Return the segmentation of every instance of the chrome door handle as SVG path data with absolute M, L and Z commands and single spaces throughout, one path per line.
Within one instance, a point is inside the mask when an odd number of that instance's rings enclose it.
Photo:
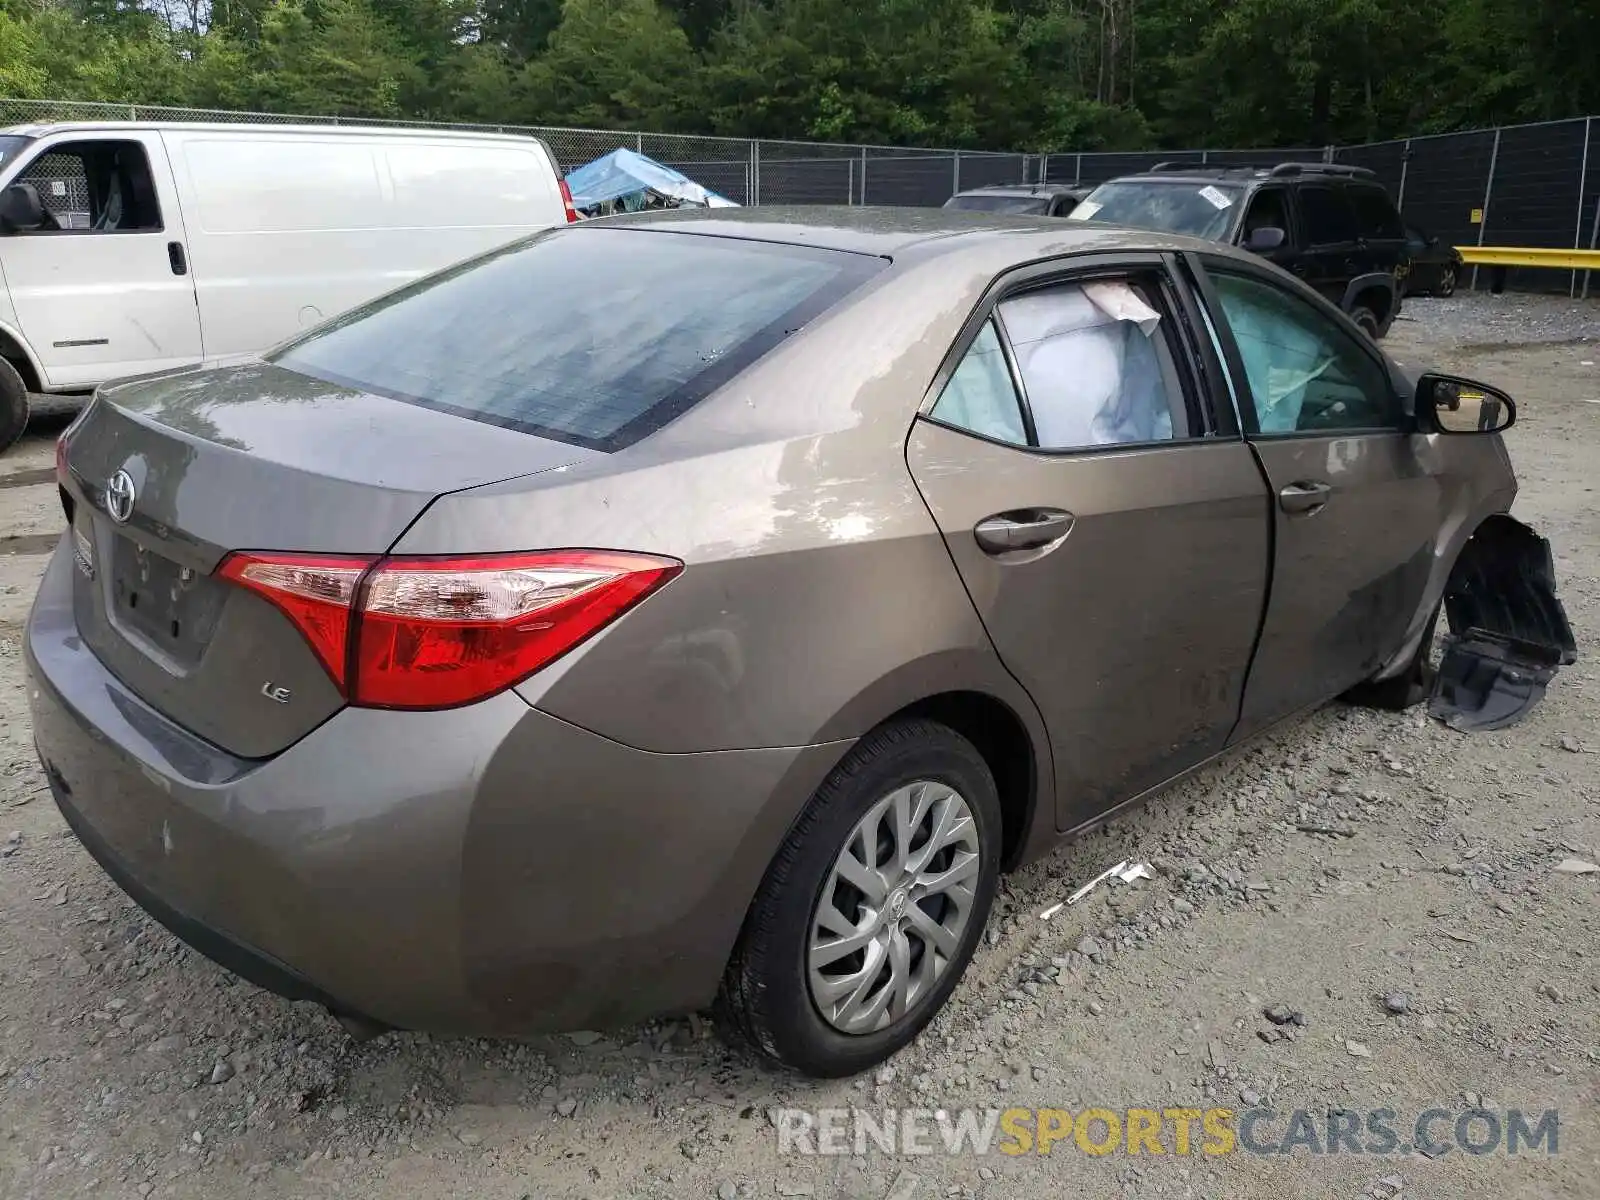
M 1072 514 L 1058 509 L 1022 509 L 996 514 L 978 523 L 974 529 L 974 536 L 978 544 L 985 552 L 996 555 L 1047 547 L 1062 540 L 1070 531 L 1075 519 Z
M 1318 481 L 1300 481 L 1283 487 L 1279 493 L 1279 503 L 1284 512 L 1294 515 L 1303 515 L 1313 513 L 1321 509 L 1327 502 L 1332 492 L 1331 485 Z

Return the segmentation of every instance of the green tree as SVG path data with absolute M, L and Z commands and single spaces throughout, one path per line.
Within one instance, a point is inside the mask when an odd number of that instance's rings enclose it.
M 698 62 L 684 32 L 655 0 L 564 0 L 561 23 L 551 35 L 547 52 L 527 65 L 523 74 L 523 118 L 530 122 L 665 129 L 683 128 L 694 111 Z
M 261 35 L 253 84 L 265 107 L 281 112 L 382 117 L 406 116 L 401 100 L 404 93 L 422 82 L 422 70 L 408 54 L 401 38 L 379 18 L 366 0 L 314 0 L 279 0 L 261 17 Z

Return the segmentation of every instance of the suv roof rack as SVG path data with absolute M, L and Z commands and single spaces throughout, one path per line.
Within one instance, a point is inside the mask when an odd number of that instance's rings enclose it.
M 1308 163 L 1287 162 L 1278 164 L 1271 169 L 1270 175 L 1275 177 L 1298 174 L 1324 174 L 1351 177 L 1376 178 L 1376 172 L 1368 168 L 1345 164 L 1316 162 Z
M 1215 174 L 1239 172 L 1261 172 L 1272 178 L 1303 174 L 1322 174 L 1358 178 L 1376 178 L 1376 173 L 1372 169 L 1346 164 L 1314 162 L 1246 163 L 1214 163 L 1188 160 L 1171 160 L 1158 163 L 1146 169 L 1145 174 L 1188 172 Z

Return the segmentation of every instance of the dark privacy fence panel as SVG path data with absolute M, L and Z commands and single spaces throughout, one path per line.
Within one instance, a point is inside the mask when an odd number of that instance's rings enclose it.
M 1412 139 L 1406 167 L 1406 183 L 1403 210 L 1407 219 L 1456 246 L 1478 243 L 1478 227 L 1472 220 L 1474 212 L 1485 206 L 1495 135 L 1491 130 Z
M 1215 166 L 1270 166 L 1285 162 L 1323 162 L 1326 155 L 1326 147 L 1300 147 L 1290 148 L 1243 150 L 1210 150 L 1203 152 L 1203 159 L 1206 165 Z
M 1572 164 L 1582 162 L 1588 122 L 1581 120 L 1501 129 L 1484 235 L 1485 245 L 1571 245 L 1586 240 L 1587 230 L 1579 234 L 1579 206 L 1582 181 Z M 1547 270 L 1511 270 L 1506 284 L 1511 288 L 1568 291 L 1571 281 L 1570 273 Z
M 959 189 L 1023 183 L 1027 181 L 1027 156 L 1019 154 L 984 154 L 962 153 L 959 157 Z
M 956 157 L 953 153 L 910 156 L 903 156 L 881 153 L 867 158 L 865 165 L 864 204 L 873 205 L 939 207 L 956 192 L 955 181 Z
M 1580 243 L 1583 248 L 1600 248 L 1600 120 L 1591 119 L 1588 123 L 1589 127 Z M 1600 271 L 1581 273 L 1574 282 L 1585 294 L 1594 295 L 1600 287 Z
M 1081 184 L 1088 187 L 1121 175 L 1145 171 L 1164 161 L 1198 159 L 1198 153 L 1167 152 L 1109 153 L 1086 153 L 1081 156 Z
M 859 159 L 764 159 L 761 165 L 761 204 L 837 205 L 859 203 Z
M 1402 198 L 1402 185 L 1405 180 L 1406 142 L 1395 141 L 1359 146 L 1338 148 L 1333 157 L 1336 163 L 1365 168 L 1374 172 L 1377 178 L 1397 201 Z

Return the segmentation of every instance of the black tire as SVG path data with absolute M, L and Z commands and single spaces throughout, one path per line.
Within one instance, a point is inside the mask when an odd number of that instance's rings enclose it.
M 971 743 L 947 727 L 922 718 L 881 725 L 862 739 L 817 790 L 778 851 L 752 903 L 724 977 L 717 1004 L 719 1023 L 766 1057 L 811 1077 L 836 1078 L 857 1074 L 885 1060 L 912 1041 L 941 1008 L 959 982 L 983 934 L 998 882 L 1002 821 L 997 791 L 987 764 Z M 971 914 L 947 966 L 926 994 L 890 1027 L 864 1034 L 845 1034 L 827 1022 L 812 1000 L 805 959 L 816 905 L 849 836 L 874 803 L 899 787 L 920 780 L 937 780 L 954 789 L 967 803 L 977 828 L 979 868 Z
M 0 359 L 0 454 L 18 440 L 26 429 L 30 413 L 30 406 L 27 389 L 21 376 L 8 360 Z
M 1440 298 L 1448 298 L 1454 294 L 1457 281 L 1457 270 L 1453 267 L 1446 267 L 1441 273 L 1438 285 L 1433 291 L 1433 295 Z
M 1349 316 L 1362 331 L 1370 338 L 1375 341 L 1380 338 L 1381 322 L 1376 312 L 1371 308 L 1363 304 L 1355 304 L 1349 311 Z
M 1388 711 L 1403 711 L 1425 701 L 1431 693 L 1436 673 L 1433 657 L 1435 634 L 1442 604 L 1433 611 L 1415 654 L 1404 670 L 1389 679 L 1365 681 L 1344 694 L 1343 700 L 1354 705 Z

